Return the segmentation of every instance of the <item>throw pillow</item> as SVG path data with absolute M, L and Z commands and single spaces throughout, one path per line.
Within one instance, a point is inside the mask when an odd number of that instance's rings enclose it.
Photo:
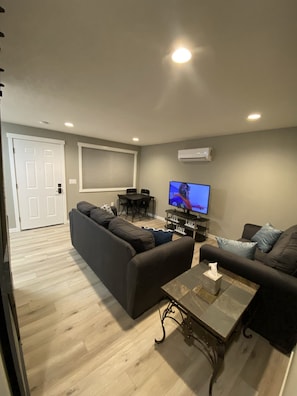
M 85 201 L 81 201 L 77 203 L 77 209 L 82 213 L 88 216 L 90 216 L 90 214 L 91 210 L 96 208 L 96 206 Z
M 257 242 L 244 242 L 233 240 L 231 240 L 219 237 L 216 237 L 219 247 L 220 248 L 227 251 L 234 253 L 240 256 L 245 257 L 249 259 L 254 260 Z
M 158 246 L 165 243 L 172 241 L 172 239 L 174 231 L 172 230 L 157 229 L 148 227 L 142 227 L 143 229 L 147 230 L 153 234 L 155 242 L 155 246 Z
M 136 252 L 139 253 L 152 249 L 155 245 L 154 239 L 151 233 L 136 226 L 130 223 L 119 217 L 116 217 L 110 221 L 108 228 L 110 232 L 124 240 L 132 245 Z
M 267 254 L 263 261 L 266 264 L 283 272 L 285 272 L 296 277 L 297 275 L 297 224 L 289 228 L 283 232 L 277 241 L 274 245 L 272 250 Z
M 100 208 L 106 211 L 111 214 L 114 214 L 112 210 L 110 205 L 106 204 L 105 204 L 100 207 Z
M 270 224 L 268 223 L 261 227 L 261 228 L 256 234 L 252 236 L 251 241 L 256 242 L 258 243 L 257 247 L 263 252 L 265 253 L 269 252 L 282 233 L 282 231 L 275 228 Z
M 113 213 L 110 213 L 100 208 L 96 208 L 92 210 L 91 209 L 90 217 L 100 225 L 101 225 L 106 228 L 108 228 L 109 222 L 115 217 Z

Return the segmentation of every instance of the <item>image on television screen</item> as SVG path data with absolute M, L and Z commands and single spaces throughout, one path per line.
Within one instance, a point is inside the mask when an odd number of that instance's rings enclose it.
M 210 186 L 208 185 L 193 183 L 189 183 L 177 181 L 170 181 L 169 186 L 169 205 L 189 211 L 197 212 L 203 214 L 207 214 L 208 212 L 209 201 L 210 191 Z

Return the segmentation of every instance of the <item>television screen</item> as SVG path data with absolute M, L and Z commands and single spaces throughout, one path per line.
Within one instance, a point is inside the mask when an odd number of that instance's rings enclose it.
M 199 184 L 195 183 L 189 183 L 177 181 L 170 181 L 169 186 L 169 205 L 189 211 L 197 212 L 203 214 L 207 214 L 208 212 L 209 201 L 210 191 L 210 185 Z

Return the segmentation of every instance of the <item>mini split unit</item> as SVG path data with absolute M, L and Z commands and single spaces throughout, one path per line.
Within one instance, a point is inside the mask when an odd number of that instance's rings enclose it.
M 212 148 L 207 147 L 209 148 L 202 148 L 188 149 L 178 150 L 178 160 L 181 161 L 185 162 L 196 161 L 211 161 L 212 157 L 211 156 L 212 152 Z

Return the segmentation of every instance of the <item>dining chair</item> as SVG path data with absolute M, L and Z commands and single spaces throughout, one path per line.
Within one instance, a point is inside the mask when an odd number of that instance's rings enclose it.
M 137 193 L 137 189 L 135 188 L 127 188 L 126 190 L 126 194 L 130 194 L 133 193 L 133 194 Z
M 120 215 L 124 212 L 128 215 L 129 204 L 127 199 L 125 198 L 120 194 L 118 194 L 118 199 L 119 215 Z
M 151 199 L 150 195 L 145 193 L 141 193 L 147 195 L 147 197 L 143 197 L 139 203 L 139 211 L 143 213 L 146 217 L 147 215 L 147 211 L 150 205 Z
M 126 211 L 128 216 L 129 207 L 131 209 L 132 213 L 136 211 L 135 203 L 133 201 L 127 200 L 127 204 Z M 126 190 L 126 194 L 135 194 L 137 193 L 137 189 L 135 188 L 127 188 Z

